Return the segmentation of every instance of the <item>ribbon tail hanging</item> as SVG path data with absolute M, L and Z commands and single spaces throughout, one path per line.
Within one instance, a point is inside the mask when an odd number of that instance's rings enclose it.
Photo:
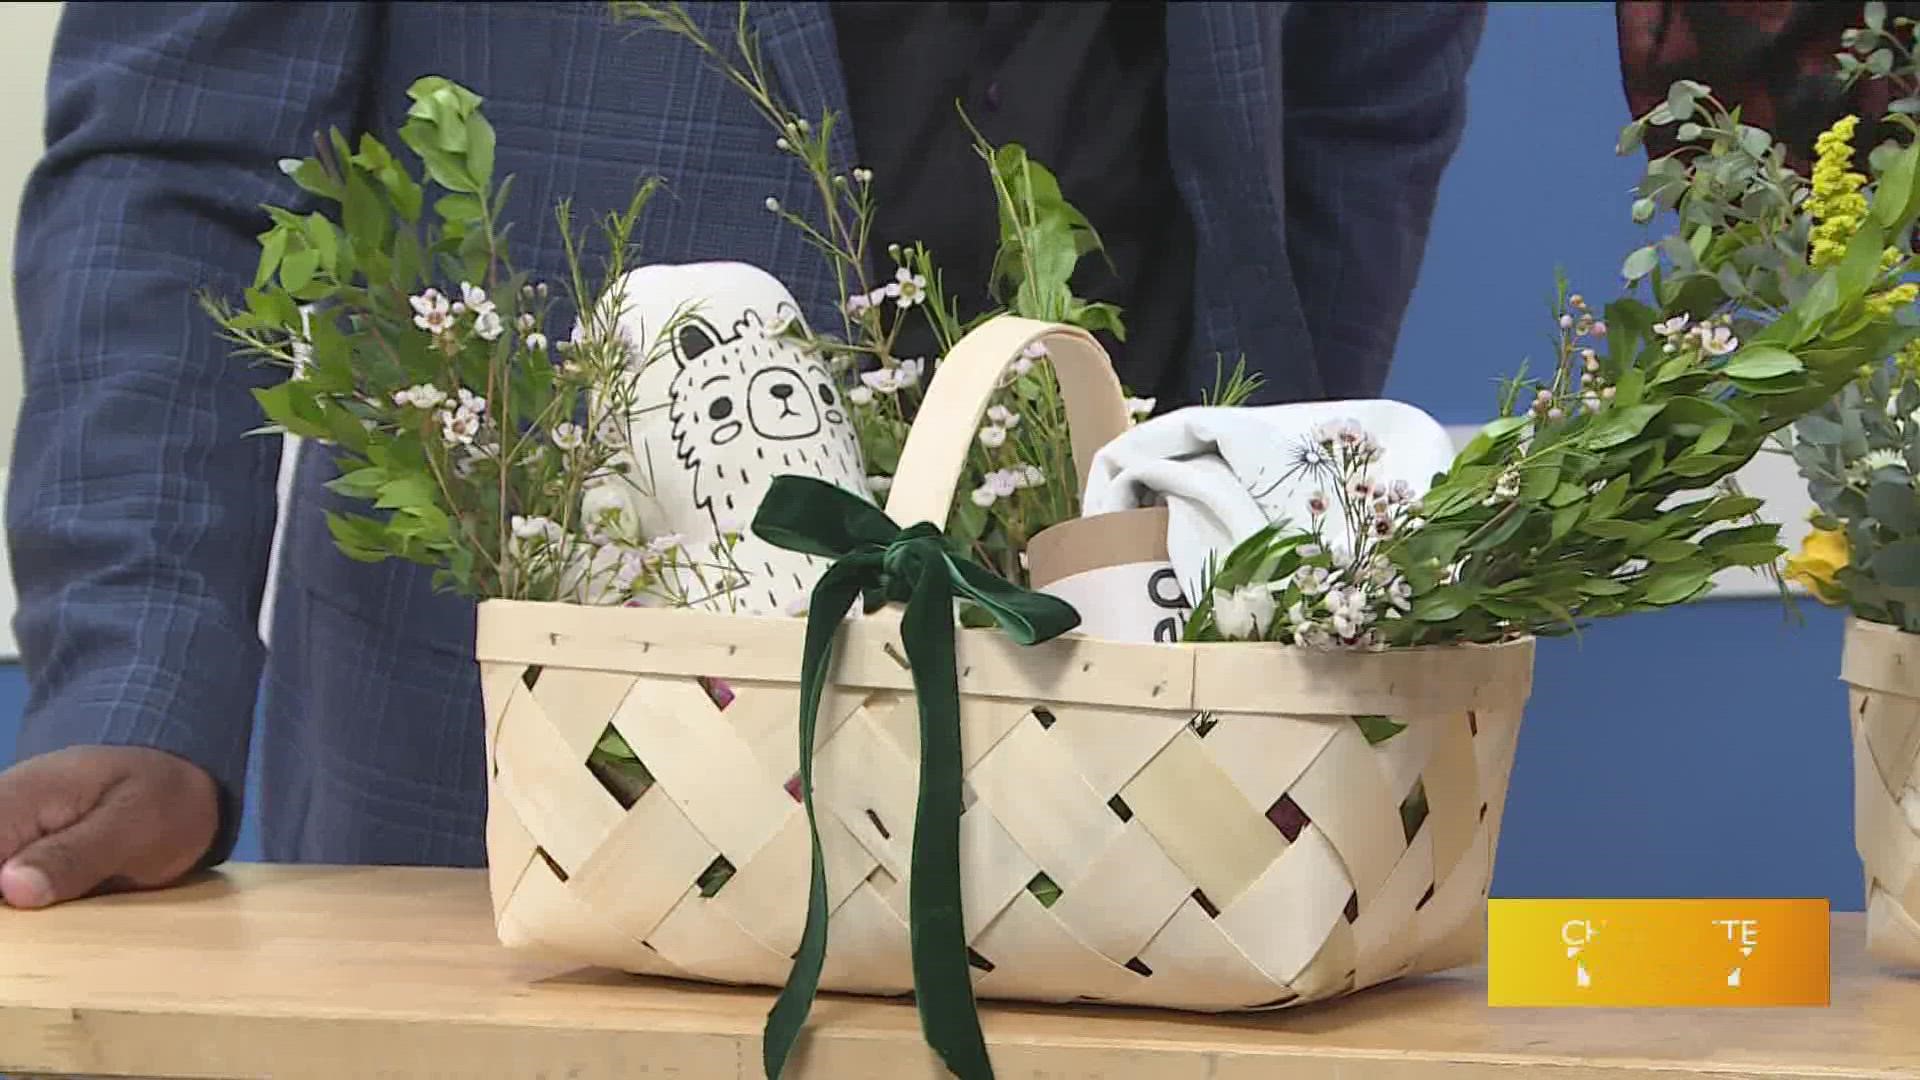
M 909 923 L 916 1002 L 926 1040 L 958 1080 L 992 1080 L 993 1074 L 973 995 L 960 887 L 960 825 L 964 771 L 954 644 L 953 594 L 942 560 L 924 565 L 902 619 L 902 635 L 916 690 L 920 743 L 920 776 L 911 858 Z
M 842 619 L 861 593 L 864 577 L 877 570 L 872 559 L 857 561 L 851 557 L 830 567 L 814 588 L 807 622 L 803 656 L 800 712 L 798 721 L 800 790 L 808 825 L 811 853 L 808 905 L 801 941 L 788 979 L 768 1015 L 763 1034 L 763 1069 L 768 1080 L 779 1080 L 816 997 L 827 950 L 828 924 L 828 895 L 823 853 L 818 830 L 813 787 L 813 759 L 818 709 L 831 668 L 834 639 Z

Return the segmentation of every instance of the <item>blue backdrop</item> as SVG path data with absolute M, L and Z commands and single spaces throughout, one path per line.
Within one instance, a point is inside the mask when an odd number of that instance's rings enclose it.
M 1543 642 L 1498 853 L 1497 896 L 1827 896 L 1841 909 L 1860 909 L 1863 885 L 1851 835 L 1850 747 L 1843 690 L 1836 679 L 1842 619 L 1830 610 L 1806 609 L 1794 624 L 1774 601 L 1731 600 L 1602 624 L 1581 638 Z M 1495 4 L 1472 79 L 1471 114 L 1464 143 L 1444 186 L 1421 284 L 1413 300 L 1389 392 L 1451 423 L 1478 423 L 1493 409 L 1495 382 L 1525 358 L 1547 356 L 1546 307 L 1558 266 L 1577 290 L 1599 299 L 1617 292 L 1619 259 L 1642 241 L 1626 210 L 1640 163 L 1611 153 L 1625 115 L 1611 4 Z M 22 690 L 18 669 L 0 669 L 0 755 L 10 755 Z M 244 859 L 259 851 L 250 825 L 239 848 Z

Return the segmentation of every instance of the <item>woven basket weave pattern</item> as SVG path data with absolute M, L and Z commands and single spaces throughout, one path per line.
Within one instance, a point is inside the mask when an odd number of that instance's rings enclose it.
M 963 740 L 970 798 L 962 823 L 964 908 L 980 997 L 1049 1001 L 1087 999 L 1211 1011 L 1283 1006 L 1478 959 L 1494 844 L 1531 664 L 1530 643 L 1473 652 L 1445 682 L 1416 676 L 1394 709 L 1392 680 L 1352 702 L 1407 725 L 1375 746 L 1348 715 L 1317 714 L 1326 694 L 1300 694 L 1298 714 L 1210 708 L 1183 650 L 1074 641 L 1027 651 L 980 632 L 961 642 L 962 683 L 1063 690 L 1046 696 L 963 693 Z M 636 972 L 766 986 L 785 981 L 804 917 L 809 844 L 796 781 L 797 669 L 800 626 L 767 620 L 497 603 L 483 606 L 480 642 L 494 767 L 488 833 L 493 892 L 501 938 Z M 905 892 L 917 770 L 915 705 L 889 621 L 878 616 L 850 624 L 816 745 L 816 780 L 833 910 L 825 989 L 892 995 L 911 990 Z M 586 768 L 590 749 L 610 723 L 656 778 L 627 808 Z M 739 670 L 722 687 L 695 674 L 706 662 Z M 1285 692 L 1265 694 L 1273 708 L 1288 708 Z M 1123 707 L 1160 698 L 1171 707 Z
M 958 876 L 976 997 L 1060 1002 L 1080 999 L 1221 1011 L 1283 1006 L 1480 959 L 1489 872 L 1521 714 L 1531 686 L 1533 644 L 1334 654 L 1257 644 L 1182 646 L 1097 641 L 1074 635 L 1026 648 L 993 631 L 961 631 L 954 642 L 965 775 Z M 682 610 L 614 609 L 494 601 L 481 605 L 478 636 L 492 769 L 487 852 L 500 938 L 631 971 L 746 984 L 785 984 L 807 913 L 811 850 L 797 776 L 803 622 Z M 814 786 L 831 913 L 822 988 L 882 995 L 912 990 L 907 880 L 918 791 L 918 714 L 896 608 L 842 623 L 814 744 Z M 1002 316 L 973 331 L 946 356 L 905 445 L 885 512 L 902 526 L 945 519 L 976 431 L 1007 367 L 1035 342 L 1045 345 L 1065 406 L 1081 483 L 1096 451 L 1128 426 L 1126 401 L 1104 351 L 1082 330 Z M 586 762 L 609 726 L 633 749 L 652 781 L 636 799 L 603 785 Z
M 1848 683 L 1854 756 L 1856 846 L 1866 871 L 1869 953 L 1884 961 L 1920 969 L 1920 635 L 1905 634 L 1892 627 L 1854 620 L 1848 626 L 1843 676 Z

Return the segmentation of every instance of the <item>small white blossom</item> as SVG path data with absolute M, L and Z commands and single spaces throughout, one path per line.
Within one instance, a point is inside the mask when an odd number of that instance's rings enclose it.
M 1271 624 L 1276 611 L 1276 603 L 1271 592 L 1261 587 L 1249 586 L 1226 592 L 1216 590 L 1213 595 L 1213 615 L 1216 626 L 1224 637 L 1236 640 L 1248 640 L 1264 637 Z
M 1703 327 L 1699 335 L 1702 348 L 1708 354 L 1714 356 L 1724 356 L 1731 353 L 1738 347 L 1739 341 L 1726 326 L 1716 326 L 1709 330 Z
M 927 362 L 924 358 L 908 358 L 899 361 L 897 378 L 903 388 L 916 385 L 921 381 L 925 374 Z
M 1654 333 L 1664 337 L 1672 338 L 1681 335 L 1690 324 L 1691 318 L 1688 313 L 1682 312 L 1662 322 L 1655 324 L 1653 328 Z
M 973 490 L 970 497 L 972 502 L 977 506 L 984 508 L 992 507 L 999 497 L 987 486 L 983 485 Z
M 792 145 L 788 139 L 783 136 L 776 139 L 776 148 L 781 151 L 790 151 Z
M 415 407 L 424 410 L 430 410 L 438 407 L 447 399 L 447 395 L 432 384 L 418 384 L 393 394 L 393 401 L 398 405 Z
M 556 548 L 563 546 L 566 538 L 564 530 L 556 523 L 543 516 L 528 516 L 514 515 L 510 521 L 511 533 L 517 541 L 542 541 L 547 547 Z
M 1024 485 L 1025 472 L 1016 469 L 996 470 L 986 478 L 986 487 L 999 497 L 1010 497 L 1018 492 Z
M 435 335 L 446 333 L 452 326 L 453 314 L 447 298 L 436 289 L 429 288 L 420 294 L 409 298 L 409 302 L 414 312 L 414 323 L 421 329 Z
M 1294 575 L 1294 583 L 1305 596 L 1315 596 L 1327 590 L 1330 579 L 1330 573 L 1326 568 L 1315 566 L 1306 566 L 1300 568 Z
M 525 345 L 531 351 L 539 352 L 547 350 L 549 343 L 545 335 L 536 332 L 526 336 Z
M 1507 468 L 1496 479 L 1493 492 L 1484 501 L 1484 505 L 1492 505 L 1498 502 L 1518 497 L 1520 487 L 1520 478 L 1517 469 Z
M 484 414 L 488 408 L 486 399 L 474 394 L 466 388 L 458 388 L 457 393 L 458 409 L 476 414 Z
M 871 308 L 873 303 L 869 296 L 864 294 L 857 294 L 848 298 L 845 305 L 845 310 L 848 315 L 857 317 Z
M 914 274 L 908 267 L 902 266 L 897 269 L 895 280 L 885 287 L 887 296 L 895 300 L 899 308 L 906 309 L 925 301 L 926 280 L 923 275 Z
M 847 393 L 847 397 L 850 403 L 856 406 L 863 407 L 870 405 L 874 399 L 874 390 L 865 385 L 852 387 Z
M 490 342 L 497 340 L 504 331 L 504 325 L 497 312 L 490 307 L 480 312 L 475 322 L 475 333 L 484 340 Z
M 617 553 L 618 560 L 611 582 L 613 590 L 617 596 L 623 597 L 630 594 L 636 582 L 644 575 L 648 568 L 644 558 L 639 552 L 630 549 L 610 547 L 602 550 L 609 553 Z
M 1593 326 L 1591 332 L 1591 336 L 1598 338 L 1604 338 L 1608 332 L 1607 324 L 1603 321 L 1596 321 Z
M 996 449 L 1004 446 L 1007 440 L 1007 432 L 1005 428 L 991 424 L 981 428 L 978 434 L 978 440 L 985 447 L 989 449 Z
M 1018 427 L 1022 416 L 1002 405 L 995 404 L 989 407 L 986 414 L 989 421 L 996 425 L 1009 430 Z
M 450 443 L 462 445 L 472 445 L 475 437 L 479 432 L 481 421 L 479 415 L 465 410 L 450 410 L 442 409 L 439 414 L 445 440 Z
M 1376 554 L 1370 562 L 1366 572 L 1366 579 L 1377 587 L 1386 588 L 1398 575 L 1392 561 L 1387 556 Z
M 1870 451 L 1852 463 L 1848 471 L 1864 479 L 1880 469 L 1894 468 L 1905 469 L 1904 455 L 1899 451 L 1892 449 L 1879 449 Z
M 1044 471 L 1035 465 L 1027 465 L 1022 468 L 1020 478 L 1021 485 L 1029 488 L 1045 486 L 1046 480 Z
M 770 196 L 765 199 L 764 204 L 765 208 L 768 212 L 777 213 L 781 210 L 781 203 L 777 198 Z
M 1129 416 L 1136 418 L 1144 418 L 1151 415 L 1157 406 L 1157 398 L 1148 398 L 1128 397 L 1126 401 L 1126 406 Z
M 588 526 L 589 538 L 594 540 L 596 531 L 619 528 L 625 512 L 625 499 L 613 484 L 594 484 L 582 493 L 581 516 Z
M 1558 321 L 1560 328 L 1564 330 L 1572 328 L 1574 321 L 1570 315 L 1561 315 Z
M 871 393 L 886 395 L 896 395 L 903 385 L 898 378 L 896 369 L 883 368 L 874 371 L 862 372 L 859 377 L 865 388 Z
M 530 312 L 524 312 L 517 317 L 516 324 L 522 334 L 530 333 L 536 327 L 536 320 L 534 315 Z
M 864 185 L 870 183 L 873 178 L 873 174 L 871 170 L 863 167 L 855 167 L 851 172 L 853 179 L 857 182 Z
M 1389 600 L 1394 609 L 1403 612 L 1410 610 L 1411 605 L 1412 587 L 1405 579 L 1397 579 L 1387 586 L 1387 592 Z
M 564 422 L 552 428 L 551 441 L 555 447 L 564 451 L 577 450 L 585 444 L 585 434 L 582 428 L 570 422 Z
M 678 532 L 669 532 L 652 537 L 647 542 L 644 549 L 649 557 L 659 558 L 674 554 L 682 550 L 686 539 Z
M 460 282 L 461 301 L 465 308 L 477 315 L 483 314 L 494 310 L 494 305 L 484 290 L 465 282 Z

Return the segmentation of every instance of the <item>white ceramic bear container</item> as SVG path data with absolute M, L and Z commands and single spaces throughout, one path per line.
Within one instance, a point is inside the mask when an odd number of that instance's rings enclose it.
M 748 527 L 773 478 L 782 474 L 812 475 L 869 499 L 860 447 L 840 386 L 821 357 L 777 333 L 802 317 L 797 302 L 783 284 L 759 267 L 733 262 L 652 265 L 628 272 L 617 285 L 623 307 L 617 324 L 636 365 L 627 425 L 626 476 L 610 478 L 645 536 L 678 535 L 692 558 L 705 559 L 711 545 L 727 530 L 743 534 L 730 557 L 747 584 L 699 606 L 747 614 L 792 614 L 827 567 L 824 560 L 771 546 L 751 534 Z

